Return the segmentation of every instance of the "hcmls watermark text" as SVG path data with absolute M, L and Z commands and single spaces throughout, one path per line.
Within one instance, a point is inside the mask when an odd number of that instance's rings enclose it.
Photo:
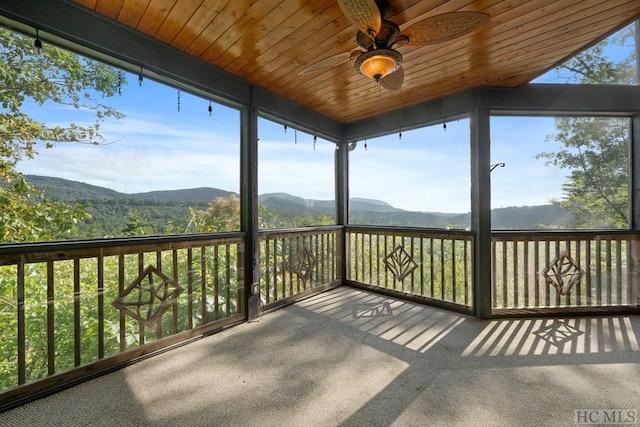
M 604 425 L 608 424 L 615 425 L 638 425 L 640 422 L 637 409 L 581 409 L 574 412 L 574 424 L 583 425 Z

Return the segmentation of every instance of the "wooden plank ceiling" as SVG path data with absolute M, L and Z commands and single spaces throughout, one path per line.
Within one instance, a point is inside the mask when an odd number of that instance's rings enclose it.
M 304 69 L 319 60 L 356 49 L 356 29 L 344 15 L 336 0 L 73 0 L 78 3 L 167 44 L 342 123 L 348 123 L 386 112 L 482 86 L 515 87 L 526 83 L 609 34 L 640 17 L 640 0 L 391 0 L 389 18 L 403 29 L 427 17 L 454 11 L 475 11 L 490 15 L 489 23 L 454 40 L 416 47 L 409 45 L 397 48 L 402 54 L 405 79 L 400 91 L 390 92 L 355 71 L 352 60 L 312 74 L 298 74 Z

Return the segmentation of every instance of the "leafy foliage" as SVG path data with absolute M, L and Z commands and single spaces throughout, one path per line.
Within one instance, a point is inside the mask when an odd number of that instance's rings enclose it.
M 41 142 L 48 149 L 62 142 L 73 142 L 91 144 L 99 144 L 105 141 L 100 132 L 100 121 L 106 117 L 123 118 L 122 114 L 101 102 L 96 98 L 113 96 L 121 85 L 126 83 L 112 68 L 98 62 L 84 59 L 68 51 L 50 46 L 45 46 L 41 54 L 36 54 L 32 39 L 0 27 L 0 75 L 3 85 L 0 89 L 0 204 L 2 210 L 2 223 L 0 227 L 0 241 L 29 241 L 64 237 L 70 232 L 75 224 L 88 216 L 79 204 L 72 205 L 46 199 L 15 170 L 16 162 L 37 155 L 36 145 Z M 96 118 L 94 124 L 82 125 L 71 123 L 64 125 L 39 122 L 25 112 L 25 106 L 31 103 L 42 105 L 47 102 L 93 112 Z
M 590 228 L 613 227 L 624 228 L 629 226 L 628 203 L 629 192 L 628 183 L 628 158 L 629 124 L 627 119 L 592 117 L 580 117 L 576 118 L 560 117 L 555 122 L 558 133 L 546 139 L 562 144 L 562 148 L 555 152 L 539 153 L 538 158 L 546 159 L 547 164 L 570 170 L 567 183 L 562 186 L 564 195 L 557 203 L 575 215 L 575 226 L 579 228 Z M 558 73 L 569 72 L 572 79 L 581 84 L 633 84 L 636 58 L 632 55 L 619 61 L 615 61 L 604 55 L 608 46 L 628 44 L 634 40 L 634 33 L 631 26 L 612 39 L 606 39 L 568 61 L 559 68 Z

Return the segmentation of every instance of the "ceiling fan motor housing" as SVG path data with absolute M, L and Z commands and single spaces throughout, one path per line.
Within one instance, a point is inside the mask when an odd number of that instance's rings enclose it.
M 360 47 L 368 51 L 377 48 L 391 48 L 396 40 L 397 37 L 400 33 L 400 29 L 398 25 L 391 21 L 387 20 L 383 20 L 379 31 L 372 40 L 371 36 L 360 31 L 357 32 L 356 40 Z

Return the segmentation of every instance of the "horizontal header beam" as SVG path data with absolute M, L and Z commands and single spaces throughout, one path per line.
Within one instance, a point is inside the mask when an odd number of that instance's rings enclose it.
M 208 64 L 143 34 L 69 1 L 61 0 L 3 0 L 0 4 L 0 23 L 27 34 L 34 34 L 37 27 L 43 40 L 137 74 L 142 66 L 145 76 L 203 97 L 237 108 L 249 105 L 253 88 L 255 107 L 264 117 L 310 133 L 334 142 L 352 142 L 432 125 L 468 116 L 474 107 L 487 108 L 493 115 L 611 115 L 630 116 L 640 114 L 640 86 L 613 86 L 557 84 L 531 84 L 516 88 L 482 88 L 424 103 L 410 106 L 361 121 L 345 124 L 336 121 L 262 88 L 255 87 L 249 82 Z

